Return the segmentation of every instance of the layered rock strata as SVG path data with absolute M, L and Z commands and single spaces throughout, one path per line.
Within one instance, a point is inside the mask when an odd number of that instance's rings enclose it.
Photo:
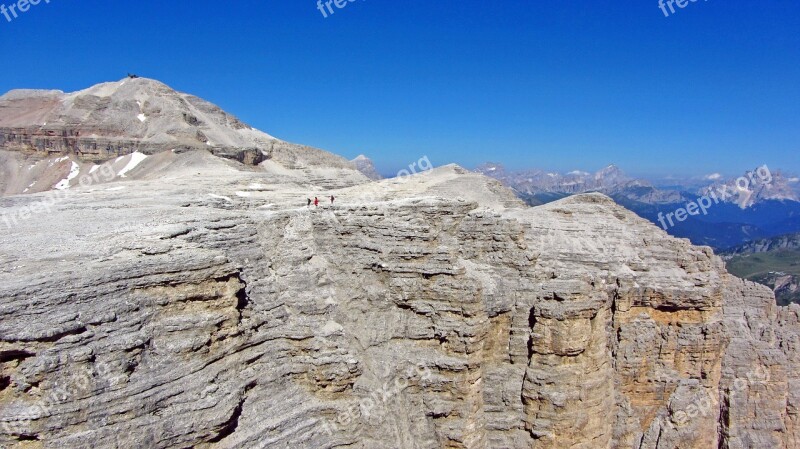
M 347 202 L 360 187 L 341 190 L 339 205 L 314 209 L 293 206 L 281 190 L 259 189 L 249 196 L 203 195 L 200 188 L 175 187 L 155 199 L 149 183 L 123 193 L 75 191 L 48 216 L 35 216 L 0 238 L 3 267 L 0 273 L 0 443 L 9 447 L 157 447 L 242 448 L 246 447 L 481 448 L 798 448 L 798 308 L 777 308 L 769 290 L 731 277 L 711 251 L 671 237 L 599 194 L 581 195 L 537 208 L 526 208 L 496 194 L 483 177 L 450 170 L 411 178 L 404 186 L 388 181 L 368 186 L 385 197 L 368 202 Z M 442 198 L 438 193 L 463 190 L 475 199 Z M 15 200 L 11 208 L 22 207 L 36 195 Z

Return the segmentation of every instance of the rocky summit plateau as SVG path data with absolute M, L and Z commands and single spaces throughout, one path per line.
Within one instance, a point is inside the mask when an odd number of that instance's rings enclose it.
M 800 306 L 778 307 L 771 289 L 731 276 L 712 250 L 675 238 L 599 193 L 583 194 L 530 208 L 497 181 L 451 164 L 403 178 L 370 181 L 353 162 L 324 151 L 284 142 L 254 129 L 207 102 L 147 79 L 127 79 L 68 94 L 57 91 L 13 91 L 0 98 L 0 262 L 0 448 L 528 448 L 747 449 L 800 448 Z M 306 206 L 314 196 L 321 206 Z

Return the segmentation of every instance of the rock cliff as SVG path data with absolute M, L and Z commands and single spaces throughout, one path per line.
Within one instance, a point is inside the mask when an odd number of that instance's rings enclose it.
M 45 212 L 29 214 L 0 237 L 0 444 L 10 447 L 297 448 L 787 448 L 798 447 L 799 308 L 777 308 L 769 289 L 731 277 L 711 251 L 673 238 L 599 194 L 581 195 L 536 208 L 527 208 L 494 181 L 450 166 L 407 178 L 336 188 L 337 204 L 305 208 L 309 184 L 237 167 L 236 163 L 185 154 L 172 157 L 193 159 L 192 172 L 117 183 L 120 188 L 72 187 Z M 2 199 L 7 215 L 45 199 L 46 193 Z
M 406 177 L 371 182 L 348 161 L 322 151 L 282 142 L 249 128 L 212 105 L 147 79 L 103 84 L 79 93 L 15 91 L 0 98 L 0 241 L 0 448 L 527 448 L 748 449 L 800 447 L 800 307 L 778 308 L 768 288 L 731 277 L 712 250 L 673 238 L 600 194 L 579 195 L 531 209 L 498 182 L 452 165 Z M 322 200 L 320 207 L 306 205 L 314 196 Z

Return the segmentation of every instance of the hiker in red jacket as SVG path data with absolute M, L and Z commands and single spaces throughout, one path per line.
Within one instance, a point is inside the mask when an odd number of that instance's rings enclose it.
M 314 202 L 315 207 L 318 207 L 319 203 L 319 201 L 317 197 L 315 197 Z

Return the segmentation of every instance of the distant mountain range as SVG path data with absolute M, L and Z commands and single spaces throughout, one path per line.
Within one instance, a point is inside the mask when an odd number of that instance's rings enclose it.
M 610 196 L 618 203 L 667 230 L 672 235 L 688 238 L 695 244 L 708 245 L 720 251 L 755 240 L 800 231 L 800 185 L 797 178 L 788 177 L 779 172 L 772 172 L 766 167 L 747 172 L 742 177 L 724 180 L 721 175 L 710 176 L 703 182 L 676 181 L 667 188 L 657 187 L 648 180 L 631 178 L 614 164 L 594 173 L 576 170 L 565 174 L 540 170 L 508 171 L 502 165 L 489 163 L 478 167 L 475 171 L 499 180 L 530 205 L 541 205 L 578 193 L 599 192 Z M 698 201 L 705 196 L 712 206 L 705 209 L 705 213 L 698 213 L 683 221 L 674 221 L 672 226 L 667 227 L 659 221 L 665 216 Z
M 794 233 L 767 239 L 761 239 L 730 249 L 723 254 L 724 257 L 729 258 L 739 255 L 762 253 L 780 251 L 800 251 L 800 233 Z
M 648 204 L 671 204 L 694 200 L 700 196 L 726 188 L 735 195 L 725 199 L 725 202 L 741 204 L 739 193 L 749 192 L 740 196 L 747 196 L 748 201 L 744 204 L 744 208 L 769 200 L 789 201 L 800 202 L 800 183 L 797 178 L 786 177 L 781 172 L 773 173 L 766 167 L 745 173 L 743 177 L 724 180 L 715 176 L 699 187 L 691 185 L 675 184 L 670 188 L 656 187 L 651 181 L 628 177 L 618 166 L 611 165 L 594 173 L 576 170 L 565 174 L 540 170 L 531 170 L 509 171 L 499 164 L 488 163 L 478 167 L 475 171 L 499 180 L 522 196 L 531 197 L 535 203 L 537 199 L 542 203 L 550 202 L 552 197 L 592 192 L 599 192 L 612 196 L 617 196 Z M 736 182 L 741 179 L 745 180 L 739 183 L 744 189 L 739 189 Z

